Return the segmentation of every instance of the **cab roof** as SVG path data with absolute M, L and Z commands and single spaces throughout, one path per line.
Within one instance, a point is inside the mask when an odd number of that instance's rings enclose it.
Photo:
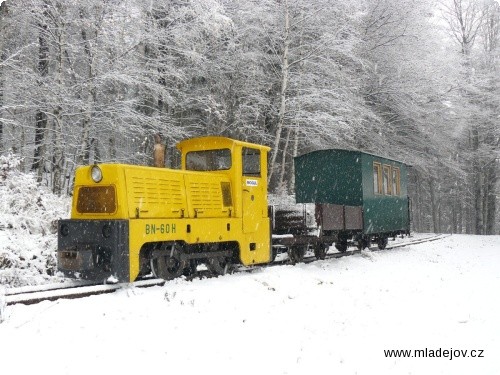
M 179 142 L 176 146 L 182 153 L 184 149 L 192 150 L 195 149 L 203 150 L 207 150 L 223 148 L 228 148 L 232 149 L 234 145 L 235 146 L 247 147 L 251 148 L 255 148 L 266 151 L 270 151 L 270 147 L 263 145 L 246 142 L 226 137 L 216 136 L 206 136 L 202 137 L 198 137 L 192 138 L 185 140 Z

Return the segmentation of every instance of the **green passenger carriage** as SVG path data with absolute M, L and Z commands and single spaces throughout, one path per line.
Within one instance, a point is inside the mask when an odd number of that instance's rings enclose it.
M 355 241 L 360 249 L 369 245 L 371 241 L 376 241 L 381 249 L 386 247 L 388 238 L 401 234 L 408 234 L 410 229 L 409 202 L 407 191 L 407 166 L 401 162 L 357 151 L 331 149 L 311 152 L 295 158 L 296 203 L 316 203 L 316 220 L 321 231 L 320 235 L 335 239 L 337 249 L 345 252 L 349 241 Z

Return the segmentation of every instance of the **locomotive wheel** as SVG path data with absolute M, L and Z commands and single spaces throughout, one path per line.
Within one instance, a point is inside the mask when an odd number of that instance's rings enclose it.
M 156 256 L 151 259 L 151 268 L 153 273 L 155 277 L 160 278 L 167 280 L 170 280 L 180 276 L 183 272 L 186 265 L 181 259 L 179 250 L 174 246 L 176 245 L 171 245 L 170 249 L 163 249 L 158 252 Z
M 209 258 L 207 263 L 206 264 L 206 265 L 210 272 L 211 272 L 217 275 L 225 275 L 230 269 L 230 264 L 225 257 L 221 256 L 217 257 L 213 257 Z
M 195 260 L 192 260 L 188 262 L 187 262 L 186 266 L 183 271 L 182 274 L 187 277 L 193 277 L 197 272 L 197 262 L 196 264 Z
M 377 241 L 378 248 L 381 250 L 385 249 L 388 243 L 388 237 L 382 236 L 383 237 L 379 237 Z
M 288 248 L 288 255 L 290 260 L 292 264 L 295 264 L 303 261 L 304 255 L 306 250 L 307 249 L 299 246 L 293 246 Z
M 314 247 L 314 251 L 315 257 L 319 260 L 324 260 L 326 257 L 326 255 L 328 248 L 326 245 L 322 244 L 318 244 Z

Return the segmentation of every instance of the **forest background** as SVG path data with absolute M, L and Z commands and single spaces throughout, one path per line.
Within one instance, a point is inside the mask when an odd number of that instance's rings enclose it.
M 410 179 L 414 230 L 423 231 L 486 234 L 500 233 L 500 179 L 500 6 L 498 0 L 190 0 L 4 0 L 0 7 L 0 156 L 13 154 L 23 172 L 33 172 L 40 183 L 60 195 L 70 194 L 74 168 L 82 163 L 113 162 L 152 164 L 153 135 L 160 133 L 167 147 L 167 166 L 178 167 L 177 140 L 200 135 L 223 135 L 271 146 L 270 167 L 270 190 L 279 195 L 293 192 L 293 157 L 315 149 L 340 147 L 375 153 L 411 164 Z

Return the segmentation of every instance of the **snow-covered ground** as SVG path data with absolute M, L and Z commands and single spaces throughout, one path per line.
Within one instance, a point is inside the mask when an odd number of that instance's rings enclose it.
M 142 289 L 128 287 L 109 295 L 94 296 L 76 300 L 62 300 L 29 306 L 20 305 L 8 306 L 4 313 L 5 321 L 0 324 L 0 372 L 7 374 L 19 373 L 36 374 L 190 374 L 194 373 L 235 374 L 500 374 L 500 330 L 500 236 L 465 236 L 455 235 L 438 241 L 380 252 L 365 252 L 359 255 L 304 264 L 268 268 L 216 278 L 191 281 L 180 279 L 168 282 L 164 286 Z M 401 350 L 427 350 L 428 358 L 387 358 L 383 350 Z M 466 358 L 450 358 L 450 352 L 467 351 Z

